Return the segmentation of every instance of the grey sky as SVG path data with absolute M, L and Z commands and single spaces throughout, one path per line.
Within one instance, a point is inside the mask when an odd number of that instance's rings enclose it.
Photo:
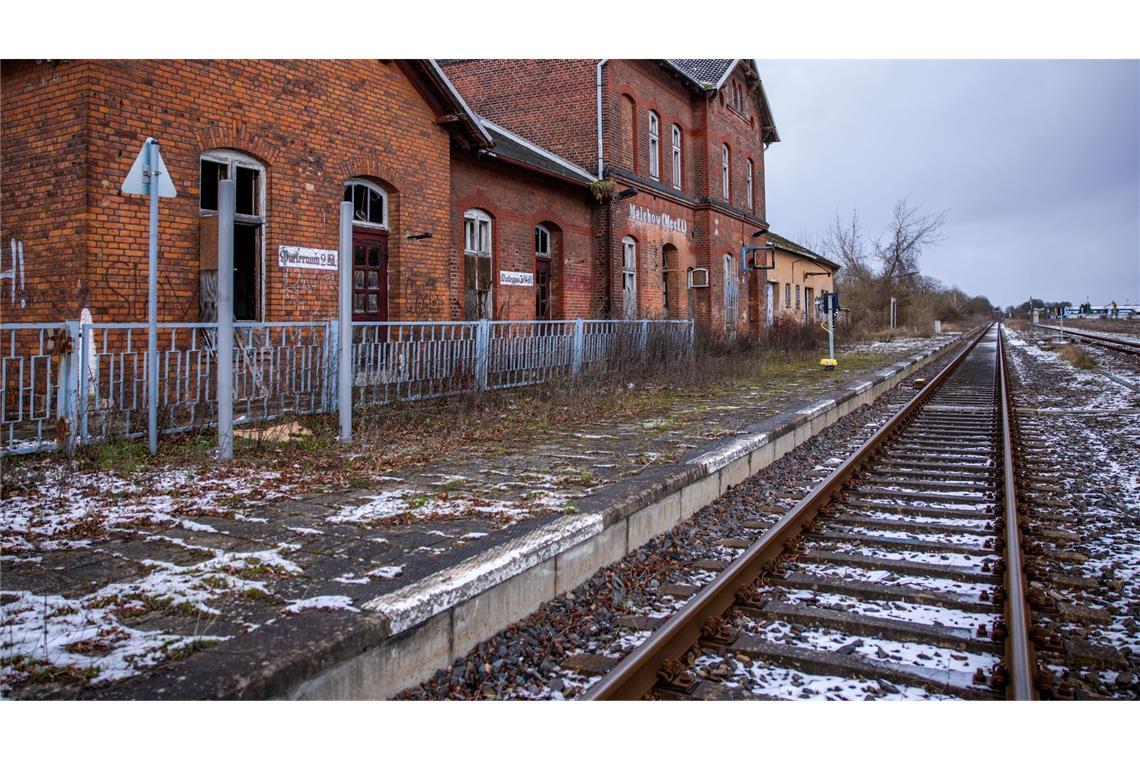
M 885 229 L 894 200 L 906 196 L 933 212 L 947 208 L 946 241 L 923 256 L 923 272 L 1001 305 L 1017 304 L 1031 296 L 1053 300 L 1140 303 L 1140 63 L 1133 61 L 961 61 L 819 62 L 760 61 L 761 72 L 782 140 L 766 153 L 767 217 L 775 232 L 818 242 L 837 211 L 846 218 L 855 207 L 872 238 Z

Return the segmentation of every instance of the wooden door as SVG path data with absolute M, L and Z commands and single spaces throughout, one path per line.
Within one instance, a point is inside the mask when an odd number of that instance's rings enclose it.
M 535 320 L 551 320 L 551 262 L 549 258 L 536 257 L 535 262 Z
M 388 321 L 388 237 L 386 232 L 358 229 L 353 232 L 353 258 L 352 295 L 353 320 L 359 322 Z

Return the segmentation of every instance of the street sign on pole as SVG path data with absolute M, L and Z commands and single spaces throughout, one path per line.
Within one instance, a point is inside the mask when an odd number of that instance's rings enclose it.
M 147 138 L 121 187 L 123 193 L 147 195 L 149 199 L 148 334 L 147 377 L 148 415 L 148 447 L 151 454 L 157 453 L 157 405 L 158 383 L 157 348 L 157 276 L 158 254 L 158 198 L 163 197 L 176 197 L 176 191 L 161 156 L 158 142 L 152 138 Z

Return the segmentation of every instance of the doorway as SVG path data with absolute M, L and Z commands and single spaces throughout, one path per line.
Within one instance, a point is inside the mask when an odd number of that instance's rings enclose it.
M 536 256 L 535 263 L 535 320 L 551 320 L 551 259 Z
M 388 232 L 373 230 L 353 229 L 353 263 L 352 300 L 353 320 L 357 322 L 382 322 L 388 320 Z

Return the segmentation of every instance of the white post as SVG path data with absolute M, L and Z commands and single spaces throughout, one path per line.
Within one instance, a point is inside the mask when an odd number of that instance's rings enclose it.
M 828 305 L 828 321 L 829 343 L 829 357 L 831 360 L 835 360 L 834 351 L 834 333 L 835 329 L 834 318 L 834 299 Z
M 583 319 L 577 318 L 574 323 L 572 345 L 572 375 L 576 375 L 580 374 L 582 366 L 584 353 L 584 323 Z
M 218 460 L 223 461 L 233 460 L 233 331 L 234 251 L 233 247 L 236 188 L 234 179 L 219 181 L 218 198 L 217 322 L 217 382 Z
M 341 202 L 340 213 L 338 257 L 338 273 L 339 277 L 338 296 L 338 328 L 339 332 L 338 347 L 338 377 L 337 390 L 340 438 L 340 443 L 350 443 L 352 439 L 352 347 L 352 233 L 353 205 L 351 201 Z
M 159 184 L 158 180 L 159 148 L 157 141 L 152 140 L 148 143 L 146 178 L 149 198 L 149 246 L 148 297 L 148 358 L 147 362 L 148 376 L 147 385 L 148 407 L 148 443 L 149 451 L 153 456 L 157 451 L 157 406 L 158 384 L 157 347 L 157 296 Z

